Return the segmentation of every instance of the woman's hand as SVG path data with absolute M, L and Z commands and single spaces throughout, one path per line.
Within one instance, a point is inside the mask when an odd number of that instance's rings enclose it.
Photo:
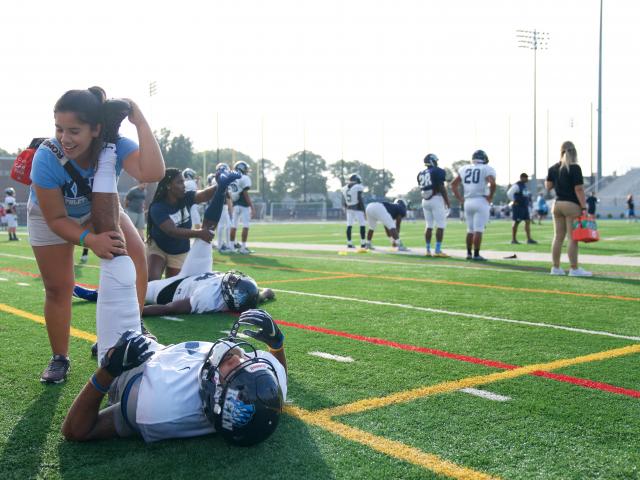
M 130 103 L 131 107 L 131 111 L 128 117 L 128 120 L 137 127 L 144 122 L 146 122 L 145 118 L 140 109 L 138 105 L 132 100 L 127 98 L 126 100 Z
M 115 255 L 127 255 L 126 246 L 124 241 L 118 232 L 114 231 L 110 231 L 97 234 L 89 233 L 85 239 L 85 245 L 93 251 L 98 258 L 109 259 L 113 259 Z
M 209 243 L 213 240 L 214 236 L 214 232 L 210 230 L 206 229 L 203 229 L 199 230 L 195 230 L 196 234 L 196 238 L 198 238 L 208 243 Z

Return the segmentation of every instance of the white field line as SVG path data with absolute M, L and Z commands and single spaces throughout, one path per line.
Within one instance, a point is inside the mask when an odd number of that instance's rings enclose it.
M 500 322 L 517 324 L 544 328 L 548 328 L 591 335 L 604 336 L 623 339 L 627 340 L 640 341 L 640 337 L 623 335 L 604 331 L 591 330 L 538 322 L 533 322 L 496 317 L 483 315 L 422 307 L 405 304 L 401 304 L 348 297 L 294 291 L 278 289 L 273 290 L 277 292 L 328 299 L 362 303 L 376 305 L 387 306 L 427 312 L 485 320 Z
M 0 281 L 8 281 L 8 279 L 3 277 L 0 277 Z
M 472 388 L 466 388 L 459 390 L 462 392 L 490 400 L 496 401 L 503 402 L 511 400 L 511 397 L 499 395 L 488 391 Z
M 339 362 L 347 363 L 354 362 L 353 358 L 346 356 L 341 356 L 328 353 L 324 352 L 315 351 L 307 353 L 310 355 L 315 356 L 321 358 L 332 360 Z
M 407 266 L 417 268 L 423 268 L 427 267 L 432 268 L 458 269 L 469 270 L 494 271 L 504 273 L 543 273 L 548 276 L 548 271 L 541 272 L 504 269 L 487 267 L 478 267 L 459 265 L 449 265 L 439 264 L 438 260 L 428 263 L 421 264 L 417 263 L 377 260 L 367 260 L 355 258 L 344 258 L 344 256 L 337 258 L 317 255 L 315 256 L 295 255 L 281 254 L 262 254 L 261 252 L 260 257 L 271 257 L 309 260 L 334 261 L 342 263 L 347 262 L 388 265 L 394 265 Z
M 182 319 L 177 317 L 169 316 L 161 316 L 160 318 L 171 321 L 181 322 L 185 321 Z
M 26 287 L 30 287 L 31 285 L 27 283 L 21 282 L 17 282 L 16 285 Z

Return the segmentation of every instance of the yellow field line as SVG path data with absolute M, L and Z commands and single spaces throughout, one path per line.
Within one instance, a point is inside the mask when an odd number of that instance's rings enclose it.
M 546 363 L 536 364 L 521 367 L 516 369 L 503 371 L 485 375 L 469 377 L 462 379 L 395 393 L 384 397 L 369 398 L 336 407 L 320 410 L 314 413 L 330 417 L 357 413 L 394 404 L 411 401 L 428 396 L 456 391 L 462 389 L 520 377 L 539 370 L 550 371 L 574 365 L 608 359 L 633 354 L 640 352 L 640 344 L 634 344 L 628 346 L 567 359 L 562 359 Z
M 310 412 L 299 407 L 285 406 L 285 412 L 305 422 L 319 427 L 348 440 L 368 446 L 373 449 L 389 456 L 430 470 L 437 473 L 461 480 L 487 480 L 497 478 L 463 467 L 442 459 L 435 455 L 426 453 L 397 441 L 389 440 L 340 423 L 329 418 L 322 413 Z M 0 310 L 45 325 L 44 317 L 0 303 Z M 71 327 L 71 336 L 95 342 L 97 337 L 93 334 Z
M 29 319 L 35 322 L 45 325 L 45 321 L 44 317 L 36 315 L 26 311 L 15 308 L 5 304 L 0 304 L 0 311 L 2 311 Z M 88 332 L 71 327 L 70 332 L 72 336 L 93 342 L 97 341 L 97 336 Z
M 507 291 L 513 291 L 530 293 L 573 296 L 600 299 L 607 299 L 640 302 L 640 297 L 631 297 L 615 295 L 576 292 L 557 290 L 507 286 L 455 281 L 434 279 L 417 278 L 387 275 L 357 274 L 352 274 L 345 272 L 326 271 L 313 269 L 304 269 L 289 267 L 281 267 L 247 263 L 229 262 L 217 262 L 220 263 L 232 263 L 235 265 L 270 270 L 325 274 L 337 275 L 357 275 L 362 278 L 366 278 L 399 281 L 404 281 L 465 287 Z
M 331 419 L 325 415 L 320 414 L 289 405 L 285 407 L 285 412 L 307 423 L 321 428 L 348 440 L 368 446 L 374 450 L 384 454 L 430 470 L 435 473 L 463 480 L 485 480 L 498 478 L 467 468 L 456 465 L 433 454 L 426 453 L 420 450 L 397 441 L 387 439 L 344 424 Z

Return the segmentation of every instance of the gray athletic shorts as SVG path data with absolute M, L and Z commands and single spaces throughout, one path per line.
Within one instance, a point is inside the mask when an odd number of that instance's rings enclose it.
M 46 246 L 70 243 L 56 234 L 51 230 L 42 214 L 40 207 L 36 203 L 29 202 L 27 206 L 27 224 L 30 246 Z M 67 217 L 83 226 L 89 222 L 91 215 L 90 213 L 82 217 L 78 218 Z

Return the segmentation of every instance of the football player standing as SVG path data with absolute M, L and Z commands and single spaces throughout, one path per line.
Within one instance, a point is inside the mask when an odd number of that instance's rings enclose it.
M 5 216 L 9 238 L 10 241 L 18 241 L 19 239 L 16 234 L 17 224 L 17 211 L 15 195 L 15 190 L 12 186 L 5 189 L 5 196 L 4 200 L 5 210 Z
M 426 251 L 426 256 L 432 256 L 431 249 L 431 244 L 433 227 L 435 224 L 436 230 L 436 237 L 435 252 L 433 256 L 444 258 L 448 257 L 447 253 L 442 252 L 442 244 L 447 214 L 450 205 L 445 184 L 446 171 L 438 166 L 438 157 L 434 154 L 430 153 L 424 159 L 424 163 L 427 168 L 419 173 L 417 179 L 419 185 L 421 189 L 422 204 L 426 225 L 425 233 Z
M 242 174 L 242 177 L 234 182 L 229 187 L 229 192 L 234 206 L 233 208 L 232 225 L 230 231 L 230 239 L 238 253 L 245 254 L 249 254 L 253 252 L 246 247 L 250 223 L 250 218 L 255 217 L 255 209 L 248 193 L 252 185 L 251 179 L 248 174 L 250 169 L 248 164 L 242 160 L 234 164 L 234 171 Z M 236 233 L 238 225 L 241 221 L 243 225 L 241 236 L 242 244 L 236 243 Z
M 363 198 L 364 187 L 360 175 L 354 173 L 349 178 L 349 183 L 342 188 L 343 204 L 346 211 L 347 230 L 346 228 L 347 248 L 354 248 L 352 241 L 352 227 L 355 220 L 359 224 L 360 230 L 360 238 L 361 248 L 366 248 L 365 231 L 365 210 Z
M 483 261 L 487 260 L 480 255 L 480 249 L 484 230 L 489 218 L 490 205 L 496 190 L 496 171 L 488 165 L 489 159 L 486 153 L 482 150 L 476 150 L 472 156 L 472 163 L 464 166 L 460 169 L 457 176 L 451 184 L 452 190 L 455 196 L 463 206 L 467 224 L 467 230 L 466 243 L 468 260 Z M 464 197 L 460 192 L 461 183 L 463 187 Z

